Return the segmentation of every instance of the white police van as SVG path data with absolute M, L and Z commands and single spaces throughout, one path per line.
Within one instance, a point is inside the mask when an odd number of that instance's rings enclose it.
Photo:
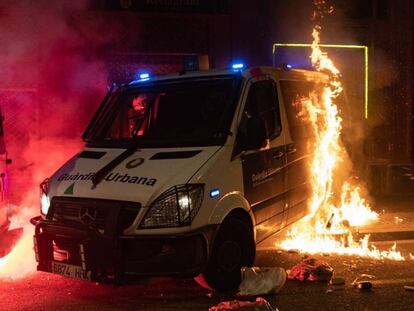
M 256 245 L 306 214 L 309 191 L 307 180 L 308 141 L 312 132 L 308 124 L 298 117 L 299 107 L 295 104 L 300 96 L 307 96 L 309 91 L 327 83 L 326 75 L 312 71 L 257 67 L 244 70 L 241 65 L 226 71 L 184 72 L 174 75 L 152 77 L 143 74 L 139 80 L 111 89 L 82 136 L 87 146 L 42 184 L 41 216 L 33 220 L 36 225 L 34 241 L 39 270 L 93 281 L 122 283 L 139 276 L 189 276 L 217 290 L 236 289 L 240 280 L 240 268 L 254 264 Z

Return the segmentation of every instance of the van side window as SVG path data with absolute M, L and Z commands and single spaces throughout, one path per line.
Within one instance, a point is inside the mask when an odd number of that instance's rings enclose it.
M 321 85 L 313 82 L 303 81 L 297 81 L 281 80 L 280 83 L 282 94 L 284 100 L 290 131 L 291 136 L 294 141 L 297 141 L 312 137 L 313 133 L 312 125 L 309 120 L 305 120 L 299 115 L 302 108 L 300 104 L 300 99 L 305 97 L 309 97 L 310 92 L 314 91 L 318 92 L 321 91 Z
M 237 144 L 234 151 L 235 155 L 245 149 L 246 128 L 247 120 L 253 117 L 259 117 L 264 121 L 268 139 L 273 139 L 279 136 L 282 130 L 276 84 L 273 80 L 264 80 L 253 83 L 250 87 L 242 117 L 238 131 L 237 138 Z
M 246 111 L 249 110 L 251 111 L 253 115 L 260 116 L 264 121 L 266 126 L 267 132 L 267 136 L 270 140 L 280 135 L 281 130 L 282 130 L 281 126 L 279 108 L 279 102 L 277 98 L 276 87 L 276 83 L 272 80 L 264 80 L 253 83 L 250 88 L 246 103 Z
M 259 116 L 264 120 L 267 131 L 267 135 L 270 140 L 280 135 L 281 129 L 281 124 L 280 117 L 278 100 L 276 90 L 276 83 L 272 80 L 264 80 L 253 83 L 250 87 L 246 102 L 245 109 L 245 116 Z

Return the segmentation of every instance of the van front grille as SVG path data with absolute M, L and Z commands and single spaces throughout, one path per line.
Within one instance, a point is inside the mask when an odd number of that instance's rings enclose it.
M 55 197 L 52 199 L 50 211 L 47 216 L 48 219 L 61 223 L 70 223 L 79 225 L 83 225 L 91 229 L 97 230 L 102 233 L 112 233 L 119 232 L 131 226 L 137 215 L 141 206 L 137 202 L 120 201 L 95 199 Z

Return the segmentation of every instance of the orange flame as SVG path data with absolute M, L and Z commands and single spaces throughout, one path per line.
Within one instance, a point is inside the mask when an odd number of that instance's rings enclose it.
M 33 244 L 33 234 L 34 226 L 31 225 L 29 221 L 33 214 L 33 209 L 27 208 L 19 208 L 19 213 L 11 217 L 11 228 L 23 227 L 23 234 L 19 242 L 9 254 L 3 258 L 0 259 L 0 279 L 12 279 L 21 278 L 32 272 L 36 271 L 36 262 L 34 257 Z
M 46 137 L 39 139 L 31 138 L 27 147 L 23 149 L 20 161 L 31 161 L 33 169 L 31 172 L 31 181 L 25 188 L 14 191 L 20 191 L 24 200 L 17 205 L 9 205 L 12 211 L 11 223 L 11 228 L 23 227 L 24 231 L 20 240 L 12 251 L 5 257 L 0 259 L 0 279 L 9 278 L 11 279 L 23 277 L 28 274 L 36 271 L 36 262 L 33 247 L 33 241 L 34 227 L 30 222 L 30 218 L 39 215 L 39 191 L 38 186 L 44 178 L 51 175 L 59 166 L 66 159 L 73 155 L 79 150 L 81 145 L 77 139 L 65 139 L 61 137 Z M 44 150 L 48 150 L 48 162 L 44 158 Z M 49 148 L 53 146 L 56 148 Z
M 312 195 L 309 201 L 310 215 L 293 225 L 285 240 L 276 244 L 283 249 L 293 249 L 313 254 L 318 253 L 331 253 L 351 255 L 358 255 L 378 259 L 405 260 L 400 252 L 396 250 L 396 244 L 389 251 L 381 251 L 369 244 L 369 235 L 359 240 L 355 240 L 350 231 L 350 227 L 363 225 L 378 218 L 377 213 L 373 212 L 361 194 L 361 188 L 349 182 L 350 172 L 343 172 L 349 158 L 345 149 L 341 143 L 340 137 L 343 123 L 334 100 L 342 93 L 342 86 L 339 78 L 340 72 L 326 53 L 322 52 L 320 48 L 320 25 L 315 25 L 312 34 L 313 40 L 311 58 L 313 66 L 319 71 L 328 73 L 330 77 L 330 83 L 320 95 L 315 91 L 311 92 L 307 98 L 301 98 L 299 104 L 301 108 L 300 117 L 310 120 L 315 134 L 315 140 L 312 147 L 313 155 L 309 169 L 311 179 Z

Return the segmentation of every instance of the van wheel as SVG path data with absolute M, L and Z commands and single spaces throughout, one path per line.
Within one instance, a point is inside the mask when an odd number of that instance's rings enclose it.
M 253 233 L 249 226 L 242 221 L 234 218 L 230 218 L 225 220 L 219 230 L 215 239 L 211 255 L 206 270 L 195 279 L 201 286 L 220 291 L 234 291 L 238 289 L 241 281 L 241 267 L 250 267 L 253 265 L 255 256 L 255 243 Z

